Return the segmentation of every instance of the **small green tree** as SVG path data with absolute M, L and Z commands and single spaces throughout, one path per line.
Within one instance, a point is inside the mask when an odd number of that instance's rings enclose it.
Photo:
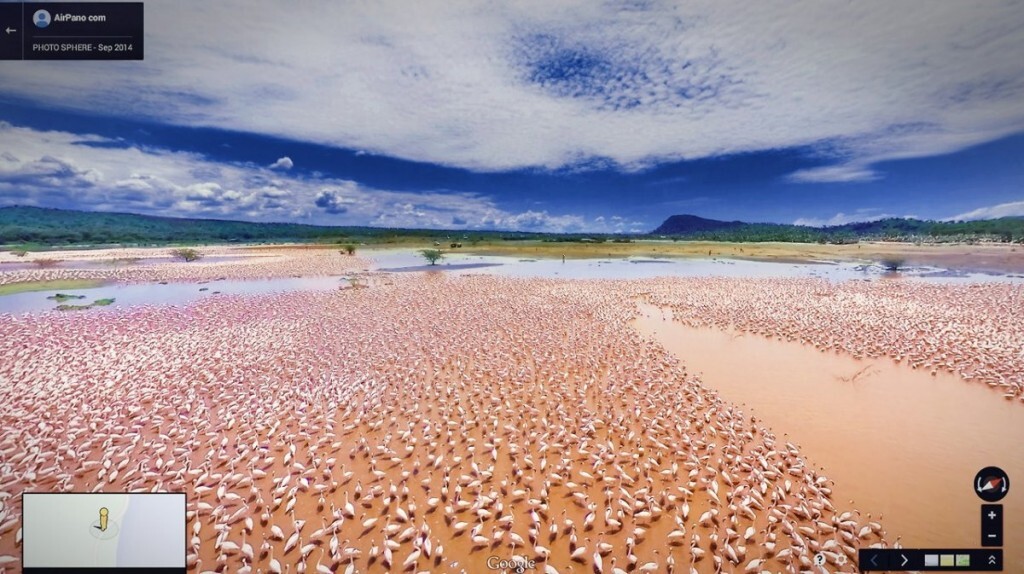
M 432 249 L 425 249 L 420 251 L 420 254 L 428 261 L 430 265 L 436 265 L 437 261 L 441 260 L 444 256 L 442 250 Z
M 180 249 L 175 249 L 170 253 L 174 256 L 181 259 L 186 262 L 192 262 L 201 258 L 202 254 L 195 249 L 187 248 L 178 248 Z
M 350 256 L 354 255 L 356 251 L 356 246 L 353 244 L 347 244 L 343 246 L 343 250 L 338 253 L 346 254 Z

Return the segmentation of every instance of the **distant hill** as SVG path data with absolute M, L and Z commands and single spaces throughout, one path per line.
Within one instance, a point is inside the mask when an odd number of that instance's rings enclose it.
M 1007 217 L 996 219 L 972 221 L 934 221 L 909 218 L 890 218 L 832 226 L 817 227 L 772 223 L 754 223 L 708 219 L 693 215 L 684 214 L 671 216 L 652 232 L 653 235 L 670 236 L 677 238 L 725 241 L 768 241 L 845 243 L 865 239 L 880 239 L 910 241 L 922 240 L 955 241 L 981 239 L 1007 242 L 1024 240 L 1024 217 Z
M 670 216 L 663 224 L 653 231 L 654 234 L 677 235 L 683 235 L 740 228 L 747 224 L 740 221 L 724 221 L 704 218 L 694 215 L 685 214 Z

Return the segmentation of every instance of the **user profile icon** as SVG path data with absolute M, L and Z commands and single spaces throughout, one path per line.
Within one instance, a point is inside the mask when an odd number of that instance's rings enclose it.
M 41 29 L 45 28 L 49 26 L 51 22 L 51 17 L 50 13 L 46 10 L 41 9 L 35 12 L 33 16 L 33 21 L 37 27 Z

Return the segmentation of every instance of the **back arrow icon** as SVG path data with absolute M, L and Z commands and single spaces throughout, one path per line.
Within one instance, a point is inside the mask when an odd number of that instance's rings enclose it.
M 7 34 L 11 34 L 17 32 L 17 29 L 13 29 L 9 27 L 5 30 Z

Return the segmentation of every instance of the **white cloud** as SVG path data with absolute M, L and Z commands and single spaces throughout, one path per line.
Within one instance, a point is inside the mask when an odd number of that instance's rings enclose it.
M 877 209 L 869 208 L 855 210 L 855 213 L 849 214 L 840 212 L 828 219 L 809 217 L 796 219 L 792 224 L 797 225 L 816 227 L 834 226 L 857 222 L 867 222 L 896 217 L 902 217 L 887 213 L 877 213 Z M 904 217 L 913 217 L 911 216 L 901 216 Z
M 978 208 L 955 216 L 947 219 L 947 221 L 977 220 L 984 219 L 990 219 L 1013 216 L 1024 216 L 1024 200 Z
M 545 211 L 530 211 L 502 216 L 495 214 L 493 218 L 495 228 L 514 229 L 519 229 L 532 231 L 549 229 L 580 230 L 586 229 L 583 217 L 576 215 L 552 215 Z
M 1024 34 L 1024 9 L 1011 0 L 812 2 L 647 1 L 625 8 L 616 2 L 526 0 L 498 5 L 467 0 L 383 1 L 358 3 L 213 2 L 147 1 L 147 41 L 145 62 L 42 62 L 0 69 L 1 92 L 49 105 L 148 117 L 177 124 L 235 129 L 480 170 L 613 164 L 632 170 L 660 161 L 799 146 L 829 147 L 826 159 L 835 166 L 793 173 L 793 181 L 857 181 L 876 176 L 871 167 L 884 160 L 947 153 L 1024 129 Z M 577 63 L 571 74 L 564 73 L 565 62 Z
M 510 212 L 501 208 L 490 198 L 479 194 L 459 192 L 407 192 L 370 188 L 346 179 L 288 176 L 251 164 L 232 164 L 212 162 L 199 154 L 135 147 L 113 147 L 80 143 L 104 144 L 112 141 L 96 136 L 54 131 L 39 131 L 0 122 L 0 204 L 18 204 L 102 211 L 128 211 L 169 216 L 226 218 L 265 221 L 292 221 L 330 225 L 374 225 L 394 227 L 488 229 L 561 232 L 604 229 L 587 224 L 583 216 L 542 211 Z
M 355 200 L 345 197 L 344 193 L 336 189 L 325 189 L 316 195 L 315 205 L 330 214 L 344 214 L 349 210 L 348 205 L 356 204 Z
M 278 169 L 287 170 L 291 169 L 294 165 L 294 163 L 289 157 L 285 156 L 280 158 L 268 167 L 271 169 Z
M 5 180 L 12 183 L 30 183 L 35 182 L 45 185 L 60 185 L 66 187 L 81 187 L 91 185 L 102 179 L 102 174 L 93 169 L 81 168 L 73 162 L 54 157 L 50 155 L 44 155 L 28 161 L 22 161 L 12 154 L 5 154 L 0 165 L 0 171 L 3 175 Z

